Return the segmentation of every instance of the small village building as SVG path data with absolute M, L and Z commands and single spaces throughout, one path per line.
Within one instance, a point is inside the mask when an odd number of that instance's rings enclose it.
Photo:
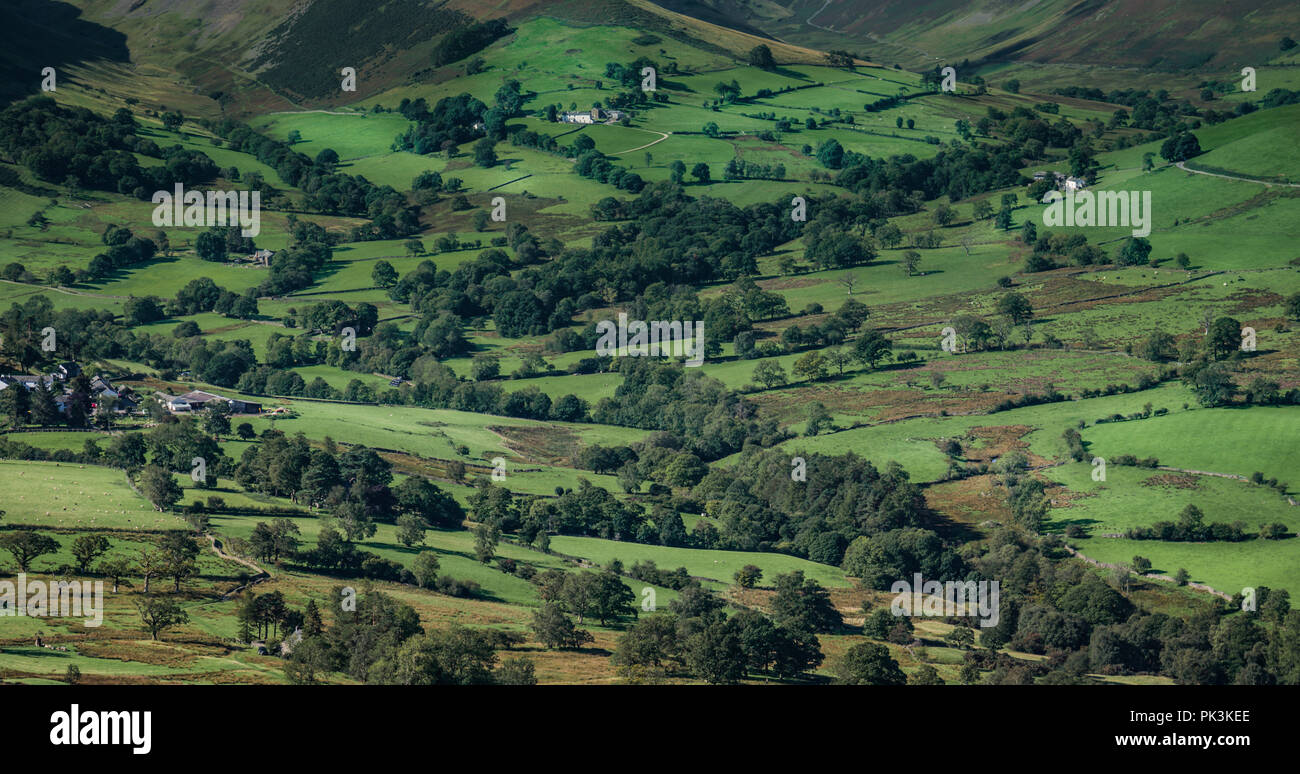
M 600 123 L 610 123 L 622 120 L 626 114 L 623 110 L 604 110 L 593 106 L 589 111 L 567 111 L 557 114 L 557 122 L 588 125 Z
M 213 404 L 225 404 L 233 414 L 257 414 L 261 412 L 261 404 L 239 399 L 226 397 L 200 390 L 194 390 L 179 396 L 173 396 L 162 393 L 156 393 L 155 397 L 173 413 L 182 413 L 202 410 Z
M 592 124 L 596 122 L 591 112 L 571 112 L 567 111 L 559 114 L 557 118 L 558 122 L 576 124 Z

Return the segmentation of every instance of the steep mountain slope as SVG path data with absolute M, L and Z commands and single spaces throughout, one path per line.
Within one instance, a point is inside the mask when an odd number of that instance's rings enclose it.
M 912 0 L 660 0 L 665 7 L 703 19 L 730 18 L 791 42 L 826 48 L 838 47 L 915 65 L 936 57 L 951 60 L 1025 60 L 1043 63 L 1082 63 L 1169 69 L 1258 65 L 1277 53 L 1277 41 L 1292 30 L 1294 4 L 1283 0 L 1252 2 L 1205 0 Z
M 83 18 L 79 9 L 65 3 L 42 0 L 5 0 L 4 23 L 0 25 L 0 101 L 35 92 L 40 88 L 41 70 L 47 66 L 60 70 L 75 62 L 99 61 L 125 63 L 129 58 L 126 36 L 118 31 Z
M 56 66 L 62 83 L 81 88 L 90 102 L 116 89 L 154 110 L 181 108 L 188 114 L 251 113 L 298 108 L 328 107 L 366 98 L 403 84 L 445 81 L 460 75 L 475 54 L 527 19 L 546 16 L 574 25 L 615 25 L 672 38 L 725 57 L 739 58 L 759 42 L 768 42 L 783 62 L 822 62 L 821 52 L 772 41 L 733 15 L 713 14 L 710 20 L 691 18 L 642 0 L 512 0 L 488 5 L 470 0 L 386 0 L 363 4 L 348 0 L 212 0 L 202 3 L 164 0 L 17 0 L 16 23 L 5 27 L 0 63 L 8 90 L 0 92 L 6 99 L 37 91 L 41 66 Z M 356 92 L 341 89 L 343 67 L 357 69 Z

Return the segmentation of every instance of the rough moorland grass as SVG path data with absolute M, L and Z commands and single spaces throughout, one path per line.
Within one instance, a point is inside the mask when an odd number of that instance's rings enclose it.
M 581 477 L 611 491 L 620 491 L 617 478 L 553 464 L 557 457 L 569 457 L 584 445 L 624 445 L 646 437 L 648 431 L 631 428 L 527 420 L 454 411 L 404 407 L 291 401 L 298 418 L 273 420 L 265 416 L 247 419 L 258 432 L 272 426 L 287 433 L 303 432 L 309 439 L 322 440 L 328 436 L 341 443 L 364 445 L 441 459 L 459 459 L 468 464 L 487 465 L 498 455 L 507 461 L 508 487 L 517 491 L 535 494 L 552 494 L 557 486 L 575 489 Z M 469 451 L 464 455 L 458 454 L 455 447 L 463 444 Z M 557 446 L 556 435 L 564 439 Z
M 1061 433 L 1081 420 L 1089 422 L 1112 413 L 1129 414 L 1140 410 L 1145 402 L 1168 405 L 1172 411 L 1189 397 L 1183 388 L 1172 385 L 1135 393 L 1021 408 L 989 415 L 920 418 L 789 440 L 780 447 L 792 453 L 799 451 L 838 454 L 853 451 L 880 467 L 892 460 L 901 463 L 915 481 L 938 481 L 947 467 L 946 459 L 935 443 L 941 439 L 962 437 L 970 428 L 1021 425 L 1037 428 L 1024 437 L 1030 451 L 1045 457 L 1062 459 L 1066 452 Z

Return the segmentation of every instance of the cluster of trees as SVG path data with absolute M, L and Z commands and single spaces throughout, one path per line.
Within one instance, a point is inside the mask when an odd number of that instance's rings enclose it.
M 906 102 L 910 95 L 894 95 L 896 96 L 883 97 L 863 105 L 863 110 L 867 112 L 877 112 L 890 109 Z M 899 126 L 901 129 L 901 122 Z
M 1161 132 L 1169 132 L 1184 124 L 1188 117 L 1196 117 L 1198 110 L 1187 100 L 1173 100 L 1167 90 L 1161 89 L 1154 92 L 1148 89 L 1114 89 L 1107 93 L 1097 88 L 1072 86 L 1053 89 L 1052 93 L 1068 97 L 1097 100 L 1126 106 L 1132 109 L 1124 123 L 1135 128 Z
M 987 191 L 1009 187 L 1024 182 L 1017 170 L 1023 165 L 1019 149 L 1007 146 L 993 148 L 964 146 L 944 149 L 930 159 L 918 159 L 909 154 L 882 159 L 875 159 L 855 152 L 843 151 L 836 153 L 828 141 L 818 153 L 819 160 L 826 168 L 840 170 L 834 178 L 834 183 L 864 197 L 892 190 L 898 198 L 902 198 L 918 190 L 925 201 L 946 195 L 953 202 Z
M 805 256 L 819 268 L 845 268 L 867 264 L 876 257 L 875 245 L 873 241 L 856 234 L 849 228 L 834 221 L 832 212 L 824 210 L 808 222 L 805 234 Z
M 284 183 L 304 191 L 303 204 L 308 209 L 330 215 L 345 215 L 369 218 L 373 223 L 354 232 L 354 238 L 393 239 L 420 231 L 418 208 L 409 204 L 405 195 L 390 186 L 377 186 L 363 177 L 335 172 L 338 154 L 330 149 L 323 150 L 314 159 L 294 150 L 291 144 L 259 134 L 246 125 L 228 118 L 208 124 L 208 128 L 226 141 L 229 148 L 252 156 L 262 163 L 273 168 Z M 244 181 L 256 187 L 268 188 L 263 180 L 251 173 Z
M 1021 452 L 1011 452 L 999 458 L 994 468 L 998 476 L 998 483 L 1006 489 L 1006 503 L 1011 513 L 1013 522 L 1031 533 L 1039 532 L 1048 517 L 1049 502 L 1045 492 L 1046 486 L 1043 481 L 1029 472 L 1029 464 L 1027 459 Z
M 1135 540 L 1156 540 L 1176 542 L 1239 542 L 1248 539 L 1242 521 L 1231 524 L 1223 523 L 1204 523 L 1204 514 L 1195 504 L 1188 504 L 1180 514 L 1177 522 L 1159 521 L 1148 527 L 1133 528 L 1127 531 L 1126 537 Z M 1272 527 L 1267 527 L 1261 533 L 1261 537 L 1274 537 Z
M 769 446 L 786 438 L 773 419 L 761 417 L 754 405 L 718 381 L 699 372 L 648 358 L 618 358 L 618 370 L 623 379 L 612 397 L 601 398 L 589 413 L 593 422 L 665 431 L 679 439 L 680 448 L 706 461 L 718 459 L 740 450 L 749 442 L 761 446 Z
M 934 531 L 919 527 L 893 528 L 854 539 L 845 552 L 841 567 L 850 575 L 859 579 L 865 588 L 886 589 L 896 580 L 910 577 L 917 572 L 928 578 L 971 578 L 961 557 Z
M 150 260 L 158 253 L 158 246 L 153 240 L 135 236 L 129 228 L 110 225 L 101 237 L 108 249 L 92 258 L 82 276 L 81 272 L 72 273 L 74 281 L 106 279 L 119 269 L 127 268 Z M 55 274 L 50 277 L 57 284 L 71 284 L 68 277 Z M 60 267 L 64 273 L 71 271 L 64 267 Z
M 563 146 L 551 135 L 541 133 L 519 127 L 510 133 L 510 141 L 512 145 L 531 149 L 569 158 L 575 156 L 572 146 Z M 554 106 L 549 104 L 547 113 L 555 114 Z
M 1063 116 L 1052 123 L 1043 115 L 1018 105 L 1009 115 L 994 107 L 989 108 L 985 117 L 975 121 L 974 130 L 978 135 L 989 136 L 996 131 L 1000 138 L 1010 143 L 1028 159 L 1042 159 L 1047 148 L 1070 149 L 1075 159 L 1071 161 L 1073 170 L 1079 155 L 1091 153 L 1081 130 Z
M 786 168 L 782 163 L 768 164 L 747 161 L 737 158 L 731 158 L 725 166 L 723 174 L 725 180 L 763 179 L 768 180 L 784 180 L 786 175 Z
M 189 186 L 210 181 L 218 175 L 218 166 L 204 154 L 177 146 L 164 150 L 151 140 L 137 136 L 137 125 L 130 111 L 122 107 L 109 120 L 88 109 L 61 106 L 49 97 L 35 96 L 12 104 L 0 112 L 0 149 L 27 168 L 40 180 L 80 188 L 109 191 L 147 200 L 156 190 L 171 190 L 176 182 Z M 162 165 L 142 166 L 134 156 L 138 154 L 164 160 Z
M 256 246 L 251 238 L 243 236 L 240 228 L 236 226 L 218 226 L 201 231 L 195 240 L 195 252 L 201 259 L 216 262 L 224 262 L 229 254 L 246 254 L 252 252 Z
M 526 268 L 513 280 L 496 280 L 492 287 L 497 298 L 527 287 L 541 304 L 539 314 L 549 331 L 568 325 L 574 312 L 636 297 L 652 284 L 698 284 L 721 278 L 732 279 L 757 272 L 756 259 L 799 234 L 799 224 L 792 222 L 785 204 L 758 204 L 741 209 L 728 202 L 706 197 L 692 198 L 685 195 L 680 186 L 665 181 L 648 187 L 625 205 L 629 221 L 612 226 L 594 237 L 591 249 L 552 250 L 553 260 Z
M 1245 402 L 1260 405 L 1292 405 L 1300 403 L 1300 389 L 1283 390 L 1279 383 L 1263 375 L 1257 375 L 1243 387 L 1234 382 L 1233 375 L 1241 361 L 1250 354 L 1241 350 L 1242 322 L 1230 317 L 1215 317 L 1208 308 L 1199 318 L 1204 329 L 1202 337 L 1188 336 L 1179 341 L 1164 331 L 1156 330 L 1132 347 L 1133 354 L 1157 363 L 1177 361 L 1183 364 L 1176 370 L 1171 366 L 1161 375 L 1163 379 L 1177 372 L 1186 384 L 1195 392 L 1200 403 L 1208 407 L 1226 405 L 1234 402 L 1240 393 Z
M 645 56 L 641 56 L 631 63 L 625 64 L 614 62 L 606 62 L 604 76 L 613 80 L 626 89 L 639 89 L 642 77 L 641 72 L 643 68 L 648 67 L 652 68 L 658 73 L 661 68 L 655 60 Z
M 252 319 L 258 315 L 258 301 L 255 288 L 250 288 L 242 294 L 236 294 L 218 286 L 208 277 L 200 277 L 190 281 L 178 292 L 175 298 L 162 303 L 155 297 L 129 298 L 124 313 L 128 325 L 138 325 L 170 317 L 193 315 L 205 312 L 216 312 L 225 316 L 241 319 Z
M 977 315 L 964 314 L 953 318 L 951 322 L 961 352 L 1003 349 L 1013 345 L 1013 336 L 1019 331 L 1026 344 L 1032 339 L 1032 312 L 1027 301 L 1018 293 L 1009 293 L 1000 300 L 999 309 L 1000 315 L 991 322 Z
M 223 341 L 206 339 L 198 335 L 177 338 L 163 334 L 134 333 L 127 331 L 116 344 L 115 350 L 120 352 L 120 356 L 158 368 L 166 375 L 173 375 L 180 371 L 188 371 L 206 382 L 226 387 L 235 387 L 249 370 L 256 366 L 256 356 L 248 340 Z
M 108 190 L 146 200 L 157 190 L 170 190 L 177 182 L 190 187 L 209 182 L 220 176 L 238 181 L 238 169 L 221 169 L 207 155 L 177 145 L 163 151 L 151 140 L 137 136 L 137 125 L 129 110 L 121 109 L 109 120 L 83 108 L 65 108 L 46 97 L 32 97 L 0 111 L 0 147 L 42 179 L 71 187 Z M 274 168 L 283 182 L 308 192 L 303 199 L 306 207 L 324 213 L 372 218 L 372 224 L 359 230 L 357 238 L 389 239 L 419 231 L 418 209 L 408 205 L 405 195 L 388 186 L 378 187 L 363 178 L 336 173 L 337 153 L 322 151 L 315 160 L 292 150 L 289 144 L 261 136 L 243 124 L 227 119 L 207 125 L 236 151 L 247 153 Z M 95 265 L 97 279 L 115 268 L 143 260 L 110 250 L 106 258 Z M 247 176 L 245 183 L 272 196 L 276 192 L 255 172 Z M 162 165 L 140 166 L 136 154 L 163 159 Z
M 616 62 L 606 62 L 604 76 L 613 79 L 623 90 L 605 101 L 610 108 L 623 109 L 643 106 L 653 102 L 668 103 L 668 95 L 665 90 L 667 84 L 661 81 L 656 84 L 656 91 L 648 92 L 641 89 L 642 70 L 647 67 L 654 68 L 657 78 L 664 74 L 677 74 L 677 63 L 671 60 L 666 67 L 661 67 L 656 61 L 645 56 L 640 56 L 634 61 L 626 65 Z M 603 82 L 597 80 L 597 88 L 603 88 Z
M 596 572 L 589 571 L 568 573 L 556 568 L 534 575 L 533 582 L 538 586 L 538 597 L 544 605 L 556 605 L 563 614 L 575 616 L 580 627 L 588 617 L 596 619 L 603 625 L 637 617 L 636 597 L 615 571 L 616 567 Z M 557 641 L 547 636 L 546 627 L 537 627 L 540 639 L 550 647 Z M 553 610 L 549 615 L 543 612 L 541 620 L 550 625 L 556 617 Z
M 1170 162 L 1181 162 L 1196 156 L 1202 153 L 1197 137 L 1189 131 L 1180 131 L 1170 135 L 1161 146 L 1160 153 L 1161 157 Z
M 283 592 L 276 591 L 258 596 L 250 590 L 243 594 L 236 614 L 240 642 L 252 642 L 255 637 L 270 640 L 278 638 L 281 632 L 290 633 L 297 629 L 320 631 L 321 621 L 319 609 L 314 600 L 309 600 L 305 609 L 299 612 L 286 603 Z
M 65 565 L 55 570 L 56 574 L 67 575 L 89 573 L 94 562 L 94 571 L 111 580 L 115 594 L 121 580 L 132 576 L 143 580 L 142 594 L 151 594 L 151 582 L 155 579 L 172 580 L 174 592 L 179 593 L 183 582 L 198 575 L 197 559 L 200 549 L 192 535 L 182 531 L 168 531 L 155 542 L 138 549 L 134 559 L 122 555 L 108 556 L 113 547 L 107 537 L 98 533 L 84 533 L 74 538 L 70 547 L 76 565 Z M 63 547 L 58 539 L 33 530 L 17 529 L 0 534 L 0 548 L 10 553 L 21 572 L 31 571 L 35 560 L 42 556 L 56 554 Z
M 459 527 L 465 512 L 452 497 L 423 477 L 411 476 L 392 488 L 391 465 L 372 450 L 357 446 L 341 452 L 329 438 L 322 449 L 313 449 L 301 435 L 288 439 L 276 430 L 262 435 L 262 442 L 246 449 L 232 475 L 243 488 L 290 499 L 326 511 L 321 517 L 325 522 L 314 547 L 302 549 L 296 524 L 286 519 L 258 523 L 246 547 L 251 554 L 268 561 L 293 561 L 320 571 L 424 585 L 442 590 L 456 584 L 449 578 L 436 576 L 436 558 L 431 567 L 422 567 L 418 560 L 414 571 L 357 547 L 357 542 L 374 536 L 379 521 L 397 524 L 399 540 L 410 547 L 424 542 L 426 530 L 432 526 Z
M 1215 318 L 1208 309 L 1201 319 L 1204 329 L 1203 337 L 1185 337 L 1180 346 L 1160 332 L 1154 333 L 1139 347 L 1145 356 L 1166 357 L 1176 351 L 1178 360 L 1184 363 L 1179 372 L 1184 383 L 1191 388 L 1203 406 L 1211 407 L 1232 404 L 1241 393 L 1246 402 L 1261 405 L 1284 405 L 1300 403 L 1300 390 L 1294 388 L 1284 391 L 1277 382 L 1259 374 L 1243 388 L 1235 382 L 1233 376 L 1249 353 L 1241 350 L 1242 323 L 1227 316 Z
M 477 53 L 512 31 L 504 17 L 480 22 L 475 22 L 467 18 L 467 23 L 446 33 L 435 45 L 432 55 L 432 60 L 435 66 L 443 66 Z
M 35 365 L 73 359 L 111 357 L 118 337 L 124 333 L 120 325 L 113 323 L 114 315 L 110 310 L 97 310 L 55 309 L 48 297 L 42 294 L 34 294 L 22 303 L 14 302 L 0 317 L 0 354 L 27 369 Z M 56 347 L 54 352 L 46 351 L 42 346 L 46 338 L 45 328 L 54 328 L 56 335 Z
M 824 354 L 817 350 L 808 352 L 793 363 L 791 369 L 792 375 L 813 382 L 827 378 L 833 368 L 840 376 L 854 362 L 873 370 L 880 361 L 893 357 L 892 343 L 877 331 L 868 330 L 855 340 L 854 345 L 849 348 L 838 346 Z M 789 351 L 828 340 L 825 327 L 804 329 L 791 325 L 782 335 L 782 345 Z M 788 383 L 787 373 L 778 360 L 763 360 L 755 366 L 752 376 L 756 384 L 761 384 L 765 390 Z M 916 354 L 909 351 L 898 355 L 899 363 L 912 363 L 916 358 Z M 808 435 L 815 435 L 819 432 L 810 424 Z
M 646 521 L 644 509 L 636 503 L 620 501 L 606 490 L 582 479 L 577 490 L 564 490 L 556 499 L 524 495 L 517 496 L 508 489 L 486 481 L 468 497 L 468 503 L 474 520 L 500 532 L 514 532 L 521 543 L 528 544 L 549 545 L 549 534 L 593 535 L 607 539 L 630 541 L 636 538 Z
M 974 651 L 962 671 L 962 683 L 978 682 L 982 670 L 992 669 L 985 683 L 1085 683 L 1089 674 L 1167 674 L 1180 683 L 1300 684 L 1300 611 L 1291 610 L 1287 592 L 1259 588 L 1256 610 L 1243 611 L 1238 599 L 1222 608 L 1208 607 L 1188 619 L 1140 610 L 1096 572 L 1075 563 L 1053 561 L 1061 556 L 1057 539 L 1031 539 L 1011 528 L 994 532 L 984 553 L 971 559 L 965 580 L 1001 579 L 1001 610 L 997 626 L 980 630 L 979 643 L 988 648 L 1008 647 L 1049 657 L 1038 665 L 986 658 Z M 722 600 L 690 584 L 665 612 L 640 616 L 620 637 L 613 660 L 629 679 L 650 680 L 681 674 L 721 685 L 761 674 L 794 680 L 824 661 L 816 634 L 838 631 L 843 624 L 820 585 L 795 574 L 777 577 L 771 617 L 750 609 L 728 615 Z M 301 624 L 304 635 L 285 664 L 291 681 L 309 684 L 334 670 L 371 683 L 440 684 L 531 683 L 532 669 L 515 659 L 498 666 L 494 650 L 516 647 L 519 636 L 454 628 L 425 634 L 413 609 L 375 592 L 356 597 L 356 607 L 331 605 L 335 621 L 326 629 L 310 604 Z M 549 648 L 578 648 L 591 636 L 579 628 L 586 617 L 613 622 L 636 615 L 632 594 L 612 566 L 601 572 L 547 572 L 536 577 L 543 604 L 534 616 L 533 633 Z M 840 682 L 858 684 L 901 684 L 907 681 L 882 644 L 858 644 L 833 665 Z M 286 621 L 273 599 L 262 605 L 264 621 Z M 886 632 L 868 617 L 867 635 L 889 640 L 897 622 Z
M 825 316 L 820 325 L 810 324 L 803 327 L 793 323 L 782 330 L 779 345 L 771 342 L 759 343 L 754 336 L 743 331 L 736 336 L 736 351 L 738 356 L 749 359 L 793 352 L 803 348 L 817 346 L 840 346 L 851 334 L 859 331 L 869 316 L 869 308 L 854 299 L 848 298 L 835 313 Z M 870 354 L 864 361 L 873 364 L 884 358 L 890 345 L 883 335 L 872 329 L 862 333 L 854 347 L 864 356 Z M 841 278 L 842 283 L 848 285 L 856 284 L 856 277 L 849 273 Z M 822 314 L 822 309 L 819 304 L 804 310 L 805 314 Z M 767 382 L 756 375 L 756 380 Z
M 1046 671 L 1028 669 L 996 670 L 989 680 L 1013 682 L 1086 683 L 1088 671 L 1106 674 L 1156 673 L 1168 675 L 1181 684 L 1300 684 L 1300 611 L 1291 610 L 1286 591 L 1257 589 L 1257 609 L 1244 611 L 1240 597 L 1222 606 L 1206 605 L 1185 619 L 1139 609 L 1121 593 L 1129 573 L 1121 569 L 1109 583 L 1093 569 L 1074 562 L 1054 561 L 1064 556 L 1057 537 L 1033 538 L 1010 528 L 994 532 L 983 554 L 970 560 L 974 572 L 967 579 L 1000 579 L 999 624 L 981 631 L 980 646 L 1010 648 L 1047 655 Z
M 1105 264 L 1111 259 L 1103 250 L 1089 243 L 1083 234 L 1053 234 L 1045 230 L 1039 231 L 1031 222 L 1027 222 L 1021 233 L 1021 239 L 1032 248 L 1031 255 L 1026 259 L 1025 272 L 1049 271 L 1066 265 L 1085 266 Z M 1124 265 L 1147 264 L 1151 247 L 1147 239 L 1130 237 L 1119 247 L 1114 262 Z
M 471 629 L 458 626 L 425 632 L 415 609 L 377 591 L 350 596 L 351 589 L 334 588 L 334 600 L 354 599 L 355 605 L 328 604 L 334 618 L 328 626 L 304 622 L 303 637 L 294 647 L 285 665 L 285 676 L 294 684 L 314 684 L 333 671 L 373 684 L 432 685 L 536 684 L 533 663 L 524 657 L 511 658 L 499 663 L 497 649 L 517 646 L 521 638 L 504 631 Z
M 269 275 L 256 289 L 259 294 L 267 296 L 279 296 L 309 287 L 313 283 L 315 275 L 327 265 L 333 253 L 330 241 L 324 234 L 324 230 L 314 224 L 299 221 L 293 228 L 293 241 L 289 247 L 276 253 L 272 259 Z M 399 234 L 394 234 L 386 238 L 395 238 Z M 418 223 L 413 226 L 418 231 Z
M 785 552 L 832 565 L 848 564 L 853 545 L 871 537 L 921 526 L 925 516 L 924 501 L 919 489 L 899 466 L 891 464 L 882 471 L 854 454 L 831 456 L 816 454 L 802 456 L 803 475 L 797 476 L 791 456 L 772 450 L 755 450 L 744 453 L 734 467 L 712 467 L 691 493 L 695 499 L 705 503 L 705 513 L 718 525 L 719 547 L 736 550 Z
M 646 680 L 674 674 L 691 675 L 712 684 L 731 684 L 757 673 L 785 679 L 797 678 L 820 665 L 824 659 L 816 633 L 838 631 L 843 622 L 822 586 L 796 572 L 777 577 L 772 617 L 747 608 L 728 616 L 724 602 L 699 586 L 687 587 L 665 612 L 644 616 L 621 636 L 612 660 L 629 677 Z
M 695 454 L 679 449 L 680 440 L 666 433 L 658 433 L 646 441 L 629 447 L 607 448 L 595 445 L 583 449 L 575 462 L 580 466 L 598 472 L 616 472 L 625 491 L 632 493 L 639 492 L 644 481 L 655 481 L 671 487 L 693 487 L 707 471 L 707 467 Z
M 233 471 L 234 479 L 245 489 L 261 492 L 329 511 L 348 541 L 373 536 L 378 521 L 393 523 L 400 515 L 411 514 L 431 525 L 458 526 L 464 516 L 463 510 L 450 496 L 422 477 L 410 476 L 394 487 L 391 465 L 373 450 L 360 445 L 342 451 L 328 438 L 323 448 L 313 448 L 301 434 L 288 439 L 278 431 L 263 433 L 262 442 L 246 448 Z
M 617 188 L 634 194 L 639 193 L 645 188 L 645 181 L 638 175 L 614 164 L 601 152 L 593 148 L 581 152 L 573 168 L 574 172 L 580 176 L 611 185 Z M 583 134 L 578 140 L 590 138 Z M 575 148 L 579 144 L 575 141 Z
M 477 138 L 481 133 L 473 127 L 482 121 L 487 108 L 486 104 L 466 93 L 440 99 L 430 111 L 423 97 L 413 101 L 403 98 L 397 110 L 414 124 L 393 141 L 394 150 L 405 150 L 423 155 L 438 152 L 451 153 L 459 145 Z
M 628 576 L 647 583 L 680 591 L 690 586 L 699 585 L 699 581 L 691 577 L 685 567 L 679 567 L 674 570 L 659 569 L 653 560 L 642 560 L 633 563 L 627 571 Z
M 59 286 L 108 278 L 119 269 L 137 265 L 151 259 L 160 251 L 167 252 L 169 248 L 165 232 L 158 231 L 155 236 L 161 244 L 146 238 L 136 237 L 128 228 L 109 225 L 101 237 L 108 250 L 93 257 L 86 269 L 71 269 L 63 263 L 51 269 L 45 278 L 49 285 Z M 10 281 L 33 283 L 40 281 L 22 263 L 10 262 L 0 272 L 0 276 Z M 28 223 L 35 222 L 42 213 L 37 213 Z
M 649 188 L 617 210 L 629 220 L 595 236 L 591 249 L 565 249 L 557 243 L 541 243 L 522 226 L 513 223 L 506 233 L 515 260 L 501 250 L 488 250 L 450 273 L 425 263 L 393 284 L 389 295 L 426 316 L 415 336 L 441 358 L 468 351 L 456 320 L 490 315 L 506 336 L 535 335 L 571 326 L 573 316 L 582 310 L 608 306 L 622 299 L 634 299 L 656 283 L 664 289 L 722 278 L 733 279 L 757 272 L 756 258 L 798 234 L 798 224 L 792 222 L 783 204 L 753 205 L 743 210 L 719 199 L 685 197 L 679 186 L 663 182 Z M 706 316 L 643 318 L 648 319 L 705 319 L 709 330 L 726 339 L 739 332 L 727 305 L 716 305 L 713 318 Z M 540 262 L 548 253 L 553 259 Z
M 225 457 L 213 436 L 213 430 L 229 429 L 229 423 L 206 422 L 202 430 L 197 419 L 164 422 L 146 433 L 129 433 L 114 437 L 107 454 L 112 463 L 139 473 L 140 491 L 159 509 L 172 508 L 184 495 L 173 479 L 173 473 L 189 473 L 194 457 L 205 459 L 206 477 L 197 485 L 201 488 L 215 489 L 219 475 L 230 475 L 247 491 L 261 492 L 325 510 L 321 517 L 327 522 L 314 549 L 301 550 L 297 526 L 286 518 L 256 525 L 247 550 L 265 560 L 293 560 L 325 571 L 354 573 L 369 577 L 413 583 L 416 578 L 400 565 L 357 548 L 353 543 L 375 535 L 378 521 L 398 524 L 400 539 L 411 545 L 423 542 L 425 530 L 432 526 L 459 527 L 465 512 L 451 496 L 422 477 L 410 476 L 393 488 L 391 465 L 372 450 L 361 446 L 342 451 L 328 437 L 323 448 L 314 449 L 301 434 L 289 439 L 275 429 L 263 432 L 260 443 L 248 447 L 237 464 Z

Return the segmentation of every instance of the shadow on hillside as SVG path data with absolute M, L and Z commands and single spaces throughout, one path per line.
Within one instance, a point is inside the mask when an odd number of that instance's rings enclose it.
M 783 67 L 777 66 L 768 71 L 774 74 L 793 79 L 810 83 L 814 80 L 806 74 Z
M 0 26 L 0 102 L 40 92 L 43 67 L 54 67 L 60 84 L 68 79 L 63 70 L 69 66 L 94 60 L 127 63 L 131 61 L 126 36 L 116 30 L 79 18 L 83 12 L 71 4 L 49 0 L 9 0 L 5 5 L 5 23 Z
M 1042 531 L 1046 534 L 1063 534 L 1068 527 L 1073 526 L 1077 526 L 1089 531 L 1095 525 L 1100 522 L 1096 519 L 1084 517 L 1072 518 L 1064 518 L 1060 517 L 1061 509 L 1052 512 L 1051 518 L 1044 525 Z
M 103 277 L 90 281 L 78 283 L 74 287 L 90 289 L 97 292 L 110 293 L 113 289 L 107 286 L 132 276 L 137 271 L 149 269 L 160 265 L 178 262 L 179 258 L 175 256 L 168 257 L 159 255 L 149 260 L 123 267 L 117 267 Z
M 975 525 L 957 521 L 927 507 L 923 527 L 931 530 L 948 542 L 965 543 L 984 538 L 985 534 L 980 528 Z

